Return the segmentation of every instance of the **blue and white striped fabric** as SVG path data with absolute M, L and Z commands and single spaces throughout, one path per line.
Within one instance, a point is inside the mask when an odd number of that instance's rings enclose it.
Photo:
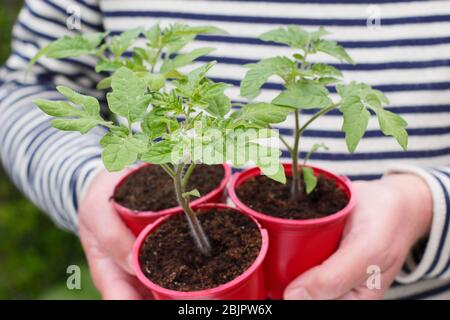
M 345 65 L 318 54 L 316 61 L 330 63 L 342 70 L 348 80 L 364 81 L 385 92 L 391 101 L 389 109 L 404 116 L 409 123 L 410 149 L 404 153 L 391 138 L 384 137 L 377 129 L 376 118 L 371 118 L 365 139 L 354 154 L 348 154 L 341 130 L 341 120 L 337 111 L 325 116 L 306 131 L 302 144 L 304 153 L 316 142 L 325 142 L 332 149 L 312 155 L 314 164 L 349 176 L 353 179 L 375 179 L 390 170 L 411 171 L 425 179 L 433 192 L 434 214 L 432 229 L 420 261 L 408 260 L 409 271 L 398 275 L 398 282 L 412 284 L 394 286 L 388 296 L 422 298 L 433 294 L 443 298 L 449 288 L 450 268 L 450 64 L 450 1 L 395 1 L 381 0 L 369 1 L 331 0 L 306 1 L 294 0 L 265 1 L 147 0 L 28 0 L 14 29 L 13 54 L 0 72 L 0 153 L 5 167 L 18 187 L 60 225 L 75 230 L 77 204 L 92 177 L 102 168 L 98 140 L 102 130 L 83 136 L 76 133 L 59 132 L 49 126 L 49 118 L 40 112 L 31 102 L 35 98 L 58 99 L 59 95 L 53 89 L 56 84 L 65 84 L 85 93 L 99 95 L 93 90 L 99 78 L 93 71 L 94 58 L 67 59 L 62 61 L 42 58 L 25 81 L 24 71 L 30 58 L 50 41 L 64 35 L 80 32 L 67 29 L 68 8 L 79 8 L 81 13 L 81 33 L 87 33 L 107 30 L 113 34 L 138 26 L 150 26 L 156 22 L 166 24 L 179 21 L 195 25 L 213 24 L 228 31 L 229 35 L 204 35 L 186 49 L 212 45 L 218 49 L 200 62 L 216 60 L 220 63 L 211 72 L 212 78 L 234 84 L 228 91 L 234 100 L 240 101 L 238 85 L 245 73 L 243 65 L 268 56 L 290 54 L 289 48 L 259 41 L 258 35 L 279 25 L 298 24 L 308 29 L 326 26 L 333 38 L 345 46 L 358 65 Z M 260 98 L 266 102 L 281 88 L 280 83 L 274 78 L 264 89 Z M 292 118 L 278 127 L 288 140 L 292 139 Z M 381 25 L 367 25 L 379 13 Z M 302 116 L 304 122 L 312 114 L 311 110 Z

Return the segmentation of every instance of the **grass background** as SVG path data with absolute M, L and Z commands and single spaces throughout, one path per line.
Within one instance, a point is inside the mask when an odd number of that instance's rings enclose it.
M 56 228 L 50 220 L 23 196 L 9 181 L 7 176 L 0 166 L 0 299 L 98 299 L 99 295 L 90 281 L 89 274 L 81 247 L 77 238 L 71 234 Z M 0 5 L 0 65 L 3 65 L 10 53 L 11 30 L 23 1 L 19 0 L 1 0 Z M 68 265 L 78 264 L 81 268 L 81 290 L 70 290 L 66 288 L 67 270 Z

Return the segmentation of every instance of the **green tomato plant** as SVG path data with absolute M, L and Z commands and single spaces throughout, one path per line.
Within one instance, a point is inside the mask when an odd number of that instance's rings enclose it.
M 267 104 L 248 104 L 238 111 L 232 113 L 232 104 L 225 92 L 227 84 L 214 82 L 207 77 L 207 73 L 216 62 L 210 62 L 185 73 L 178 69 L 192 63 L 199 56 L 209 53 L 211 49 L 199 49 L 186 53 L 178 53 L 196 34 L 217 31 L 215 27 L 192 27 L 175 25 L 163 30 L 157 25 L 146 31 L 140 28 L 127 31 L 109 40 L 102 35 L 88 35 L 56 40 L 38 54 L 33 63 L 41 56 L 60 58 L 74 57 L 83 54 L 94 54 L 99 57 L 97 72 L 108 71 L 113 73 L 100 82 L 101 88 L 112 87 L 106 96 L 108 110 L 116 116 L 126 118 L 126 124 L 118 124 L 102 117 L 100 111 L 100 103 L 95 97 L 83 95 L 67 87 L 58 86 L 57 90 L 67 99 L 56 101 L 38 99 L 34 102 L 45 113 L 53 117 L 52 125 L 59 130 L 76 131 L 84 134 L 98 126 L 108 128 L 100 143 L 103 148 L 102 159 L 105 166 L 109 171 L 119 171 L 139 160 L 161 166 L 172 179 L 178 203 L 184 211 L 198 250 L 207 256 L 211 252 L 210 244 L 190 204 L 191 197 L 200 197 L 198 190 L 186 190 L 189 179 L 197 164 L 215 165 L 227 162 L 239 168 L 249 162 L 258 165 L 264 174 L 280 182 L 285 182 L 284 172 L 280 163 L 280 149 L 262 142 L 278 137 L 277 132 L 268 127 L 285 119 L 290 110 L 282 106 L 278 107 Z M 142 32 L 147 40 L 145 49 L 133 48 L 131 58 L 122 56 Z M 140 125 L 141 132 L 133 132 L 132 125 Z M 166 80 L 171 78 L 170 85 L 166 85 Z
M 309 126 L 322 116 L 335 109 L 339 110 L 343 116 L 342 130 L 345 134 L 345 139 L 349 152 L 354 152 L 359 142 L 364 135 L 367 128 L 371 112 L 375 113 L 378 119 L 379 126 L 384 135 L 394 137 L 403 149 L 407 149 L 408 137 L 406 129 L 407 123 L 402 117 L 384 108 L 389 102 L 386 96 L 381 92 L 364 83 L 351 82 L 347 84 L 343 82 L 343 75 L 341 71 L 330 65 L 322 63 L 312 63 L 309 58 L 315 54 L 324 54 L 335 58 L 341 61 L 354 64 L 353 60 L 342 46 L 336 42 L 324 39 L 329 33 L 322 27 L 317 30 L 309 32 L 295 25 L 291 25 L 285 28 L 279 28 L 266 32 L 259 37 L 261 40 L 286 45 L 293 49 L 293 56 L 280 56 L 263 59 L 255 63 L 247 65 L 248 70 L 241 83 L 240 94 L 249 100 L 256 98 L 260 93 L 260 89 L 273 75 L 282 79 L 284 88 L 271 102 L 272 106 L 289 108 L 294 114 L 295 121 L 294 138 L 293 144 L 289 144 L 286 140 L 280 137 L 291 156 L 293 169 L 291 192 L 291 197 L 294 201 L 303 193 L 311 193 L 317 185 L 317 178 L 310 167 L 305 166 L 312 153 L 326 146 L 317 143 L 304 158 L 301 172 L 298 161 L 301 136 Z M 300 120 L 301 110 L 315 109 L 319 110 L 302 124 Z M 333 101 L 328 90 L 327 85 L 335 85 L 339 100 Z

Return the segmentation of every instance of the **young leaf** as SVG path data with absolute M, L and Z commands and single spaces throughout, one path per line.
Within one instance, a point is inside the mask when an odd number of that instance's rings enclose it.
M 161 46 L 161 41 L 162 37 L 161 33 L 161 29 L 159 25 L 160 24 L 156 24 L 153 26 L 148 30 L 144 32 L 144 34 L 148 41 L 148 45 L 152 48 L 160 48 Z
M 91 54 L 96 53 L 98 47 L 105 36 L 105 33 L 93 33 L 95 34 L 83 35 L 77 35 L 72 37 L 66 36 L 51 43 L 48 47 L 44 49 L 44 53 L 47 57 L 51 58 L 62 59 L 60 58 L 77 57 L 86 54 Z M 42 56 L 42 52 L 37 54 Z
M 83 115 L 83 112 L 64 101 L 53 101 L 38 99 L 33 101 L 43 112 L 51 116 L 58 117 L 78 117 Z
M 309 167 L 302 167 L 303 178 L 306 188 L 306 193 L 309 194 L 314 190 L 317 185 L 318 180 L 314 173 L 313 169 Z
M 100 124 L 102 124 L 103 123 L 95 119 L 87 118 L 80 118 L 78 119 L 55 119 L 51 121 L 52 126 L 57 129 L 64 131 L 78 131 L 83 134 L 87 133 L 88 132 L 95 127 Z
M 176 130 L 179 125 L 177 121 L 166 116 L 162 115 L 158 115 L 153 112 L 149 112 L 145 117 L 141 124 L 141 127 L 143 131 L 151 141 L 161 137 L 169 131 L 171 132 Z
M 162 74 L 148 74 L 147 77 L 148 89 L 149 87 L 150 91 L 158 91 L 164 87 L 166 82 L 166 77 Z
M 259 36 L 259 38 L 264 41 L 268 41 L 285 44 L 293 48 L 303 49 L 310 41 L 310 34 L 306 31 L 295 25 L 291 25 L 286 28 L 280 28 L 269 31 Z
M 260 168 L 262 173 L 271 179 L 284 184 L 286 183 L 286 178 L 284 169 L 280 162 L 280 150 L 273 148 L 268 148 L 262 145 L 258 145 L 258 150 L 255 161 L 256 165 Z M 249 144 L 250 147 L 253 144 Z
M 277 169 L 273 171 L 272 169 L 268 170 L 267 170 L 265 166 L 260 163 L 259 162 L 259 166 L 264 174 L 271 179 L 280 183 L 285 184 L 287 180 L 286 181 L 286 177 L 284 169 L 281 163 L 275 164 L 273 164 L 271 168 L 276 167 Z
M 197 198 L 201 196 L 199 191 L 196 189 L 186 192 L 185 192 L 181 195 L 185 198 L 188 199 L 192 196 Z
M 224 118 L 224 116 L 228 114 L 231 109 L 231 102 L 229 98 L 224 94 L 222 93 L 223 94 L 216 95 L 210 98 L 205 99 L 208 105 L 205 109 L 208 113 L 216 117 L 220 118 Z
M 110 144 L 105 147 L 102 153 L 102 159 L 105 166 L 107 170 L 111 172 L 115 171 L 119 171 L 129 165 L 133 164 L 137 159 L 137 154 L 131 150 L 128 149 L 126 145 Z
M 130 123 L 140 120 L 143 116 L 148 107 L 151 96 L 146 94 L 147 86 L 145 81 L 138 77 L 130 70 L 124 67 L 122 67 L 116 71 L 112 77 L 112 80 L 111 84 L 113 91 L 107 94 L 107 100 L 111 111 L 116 114 L 127 118 Z
M 342 72 L 338 69 L 332 66 L 318 63 L 317 63 L 313 65 L 312 70 L 315 75 L 322 78 L 327 78 L 331 77 L 336 78 L 340 78 L 343 76 Z
M 96 64 L 95 71 L 98 73 L 106 71 L 107 72 L 111 72 L 115 71 L 121 67 L 123 67 L 123 63 L 122 63 L 118 61 L 101 60 Z
M 215 50 L 215 48 L 209 47 L 204 47 L 206 48 L 202 48 L 196 49 L 188 53 L 181 54 L 177 55 L 174 59 L 165 61 L 161 67 L 160 72 L 166 72 L 177 69 L 179 68 L 190 64 L 195 60 L 200 57 L 208 54 Z
M 318 51 L 323 52 L 340 60 L 352 64 L 356 63 L 354 61 L 349 55 L 344 48 L 336 42 L 334 41 L 325 40 L 321 40 L 316 44 L 315 49 Z
M 280 93 L 272 102 L 272 104 L 289 107 L 297 109 L 306 109 L 323 108 L 329 106 L 332 102 L 329 96 L 328 90 L 324 86 L 313 83 L 307 82 L 293 84 L 288 86 L 286 90 Z
M 126 31 L 117 36 L 113 37 L 111 41 L 110 48 L 111 51 L 116 58 L 121 56 L 133 43 L 139 36 L 143 31 L 144 31 L 142 27 L 138 27 Z
M 262 60 L 260 62 L 247 66 L 250 68 L 247 72 L 244 78 L 241 83 L 240 90 L 240 95 L 250 100 L 258 96 L 260 92 L 260 88 L 266 83 L 270 76 L 277 75 L 283 78 L 286 78 L 296 69 L 297 63 L 285 57 L 276 57 Z
M 99 90 L 104 90 L 110 88 L 111 86 L 112 77 L 108 77 L 103 79 L 97 84 L 96 89 Z
M 89 115 L 93 117 L 99 117 L 100 109 L 100 105 L 97 99 L 93 97 L 80 94 L 67 87 L 61 86 L 57 86 L 56 89 L 63 95 L 72 102 L 77 105 L 82 106 L 84 111 Z
M 147 151 L 141 156 L 141 160 L 149 163 L 158 164 L 173 163 L 178 159 L 173 159 L 172 152 L 176 144 L 170 141 L 164 140 L 152 145 L 148 147 Z
M 83 134 L 89 131 L 97 125 L 104 125 L 109 124 L 103 120 L 100 115 L 100 107 L 99 102 L 95 98 L 82 95 L 66 87 L 61 86 L 57 87 L 58 91 L 75 104 L 81 107 L 81 109 L 76 108 L 66 102 L 62 101 L 35 100 L 34 103 L 44 112 L 48 115 L 64 119 L 54 119 L 51 123 L 55 128 L 66 131 L 78 131 Z
M 178 34 L 183 35 L 189 35 L 210 34 L 228 34 L 226 31 L 220 28 L 213 26 L 206 25 L 202 26 L 184 26 L 184 28 L 178 31 Z
M 286 120 L 287 115 L 289 114 L 291 110 L 287 108 L 274 105 L 266 103 L 255 103 L 251 104 L 248 104 L 241 108 L 234 116 L 236 121 L 245 121 L 260 127 L 266 128 L 269 124 L 280 123 Z
M 343 99 L 340 110 L 343 114 L 343 122 L 342 129 L 345 134 L 345 138 L 348 149 L 350 152 L 354 152 L 359 142 L 362 138 L 367 128 L 370 115 L 369 111 L 365 107 L 360 97 L 356 96 L 348 96 Z
M 403 149 L 406 150 L 408 145 L 408 134 L 406 130 L 407 122 L 403 118 L 396 114 L 384 109 L 380 108 L 375 108 L 375 112 L 378 118 L 379 125 L 381 130 L 385 135 L 394 137 Z
M 128 129 L 120 127 L 112 130 L 101 139 L 100 143 L 104 148 L 102 155 L 103 162 L 108 171 L 119 171 L 135 162 L 138 158 L 139 154 L 145 150 L 147 142 L 136 135 L 130 135 Z

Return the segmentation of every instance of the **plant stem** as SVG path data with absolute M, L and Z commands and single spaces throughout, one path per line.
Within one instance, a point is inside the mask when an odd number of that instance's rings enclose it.
M 295 137 L 294 144 L 291 155 L 292 159 L 292 173 L 291 196 L 292 199 L 296 199 L 301 191 L 300 174 L 298 166 L 298 158 L 299 148 L 300 134 L 298 134 L 300 131 L 300 125 L 299 112 L 297 109 L 295 112 Z
M 188 168 L 186 172 L 183 177 L 182 184 L 183 188 L 185 188 L 186 187 L 191 175 L 193 172 L 195 168 L 196 164 L 193 162 L 192 161 Z
M 298 166 L 299 149 L 299 145 L 300 139 L 303 133 L 311 123 L 321 116 L 331 111 L 341 104 L 339 102 L 331 104 L 327 107 L 322 109 L 315 114 L 301 127 L 299 123 L 299 111 L 295 111 L 295 129 L 294 146 L 291 153 L 293 169 L 291 192 L 291 198 L 295 199 L 301 194 L 302 190 L 302 186 L 300 172 Z M 308 154 L 305 159 L 305 163 L 311 155 L 312 154 Z
M 172 179 L 175 177 L 175 173 L 171 167 L 167 164 L 162 164 L 160 165 Z
M 184 190 L 183 183 L 183 178 L 184 164 L 179 164 L 176 169 L 175 175 L 173 179 L 177 200 L 179 204 L 183 209 L 193 236 L 196 244 L 200 252 L 206 256 L 210 255 L 211 247 L 208 239 L 196 215 L 191 208 L 187 199 L 183 197 Z
M 336 102 L 338 103 L 334 103 L 327 107 L 323 109 L 322 109 L 311 117 L 298 131 L 297 134 L 299 136 L 303 135 L 302 134 L 307 128 L 311 123 L 321 116 L 331 111 L 335 108 L 340 105 L 340 102 Z

